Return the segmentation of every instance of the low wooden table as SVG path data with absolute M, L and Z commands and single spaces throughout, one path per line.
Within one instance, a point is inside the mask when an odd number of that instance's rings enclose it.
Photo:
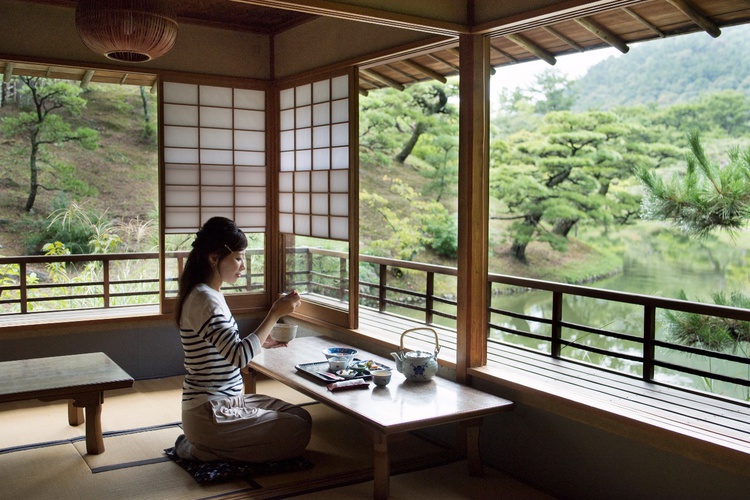
M 86 422 L 86 446 L 88 454 L 99 454 L 105 451 L 101 425 L 101 408 L 105 390 L 133 387 L 134 379 L 103 353 L 88 353 L 83 354 L 0 362 L 0 403 L 34 399 L 49 401 L 69 399 L 68 412 L 69 425 L 76 426 Z M 85 408 L 85 420 L 82 409 Z
M 283 383 L 316 400 L 355 418 L 369 430 L 374 440 L 374 498 L 380 499 L 388 498 L 390 469 L 388 454 L 388 439 L 398 434 L 446 423 L 458 423 L 463 432 L 461 446 L 467 457 L 470 475 L 482 475 L 482 467 L 479 451 L 479 432 L 483 417 L 512 409 L 512 402 L 439 377 L 434 378 L 428 382 L 411 382 L 395 369 L 395 362 L 358 349 L 357 358 L 365 360 L 372 359 L 394 368 L 390 385 L 380 388 L 371 383 L 370 388 L 335 392 L 328 391 L 326 384 L 296 370 L 294 365 L 324 361 L 323 349 L 334 346 L 351 347 L 345 344 L 326 337 L 303 337 L 293 340 L 287 347 L 264 349 L 263 354 L 252 360 L 246 371 L 246 392 L 255 392 L 254 370 Z

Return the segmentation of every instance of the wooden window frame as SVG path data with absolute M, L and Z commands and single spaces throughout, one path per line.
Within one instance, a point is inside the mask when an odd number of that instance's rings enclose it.
M 359 253 L 358 235 L 359 227 L 359 148 L 358 133 L 359 127 L 358 68 L 351 66 L 346 68 L 315 73 L 304 77 L 281 80 L 275 84 L 275 108 L 272 112 L 275 120 L 280 120 L 279 96 L 283 90 L 308 84 L 325 79 L 331 79 L 346 75 L 348 79 L 348 146 L 349 150 L 348 185 L 348 277 L 349 300 L 347 309 L 340 309 L 312 300 L 305 300 L 295 313 L 295 317 L 319 324 L 352 330 L 357 328 L 358 323 L 359 299 L 358 285 Z M 285 264 L 285 250 L 290 242 L 290 235 L 281 233 L 279 229 L 278 180 L 281 172 L 280 123 L 275 123 L 276 147 L 273 153 L 274 191 L 274 211 L 275 221 L 271 226 L 276 239 L 274 246 L 276 255 L 274 273 L 277 277 L 275 293 L 283 292 L 284 277 L 286 273 Z
M 172 83 L 237 89 L 256 90 L 265 92 L 265 169 L 266 173 L 265 192 L 267 203 L 265 214 L 264 249 L 265 268 L 264 273 L 264 292 L 239 292 L 225 295 L 228 304 L 235 314 L 246 313 L 269 307 L 275 281 L 271 279 L 272 245 L 274 213 L 274 204 L 268 201 L 272 199 L 273 161 L 275 144 L 272 135 L 274 122 L 270 117 L 273 111 L 275 90 L 268 82 L 237 78 L 229 78 L 177 73 L 163 73 L 158 80 L 159 145 L 159 208 L 160 212 L 159 227 L 160 269 L 160 311 L 162 315 L 173 314 L 177 298 L 166 296 L 166 260 L 165 256 L 166 222 L 166 195 L 164 145 L 164 82 Z M 236 208 L 233 202 L 231 209 L 234 214 Z

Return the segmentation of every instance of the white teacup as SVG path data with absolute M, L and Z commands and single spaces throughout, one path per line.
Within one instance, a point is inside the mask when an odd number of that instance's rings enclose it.
M 371 374 L 374 382 L 376 386 L 387 386 L 391 379 L 391 370 L 375 370 L 371 372 Z
M 335 356 L 328 359 L 329 365 L 331 372 L 335 373 L 340 370 L 343 370 L 347 368 L 350 361 L 350 357 Z
M 274 326 L 271 331 L 270 335 L 272 339 L 278 342 L 285 343 L 289 342 L 295 338 L 296 336 L 298 325 L 290 324 L 279 323 Z

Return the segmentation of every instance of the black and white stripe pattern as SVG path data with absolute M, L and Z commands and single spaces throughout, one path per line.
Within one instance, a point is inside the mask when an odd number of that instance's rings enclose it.
M 185 368 L 187 372 L 183 385 L 183 403 L 198 399 L 201 403 L 209 399 L 238 396 L 243 392 L 243 383 L 240 371 L 256 354 L 258 343 L 255 336 L 251 334 L 243 339 L 240 338 L 237 324 L 221 294 L 200 284 L 189 296 L 184 306 L 180 332 L 185 358 Z

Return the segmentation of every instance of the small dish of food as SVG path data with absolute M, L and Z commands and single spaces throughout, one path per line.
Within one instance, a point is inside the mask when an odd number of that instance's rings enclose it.
M 350 369 L 342 369 L 344 370 L 340 370 L 336 371 L 336 375 L 338 375 L 345 378 L 350 379 L 360 375 L 358 371 Z
M 377 370 L 390 370 L 391 368 L 387 366 L 378 363 L 373 360 L 368 360 L 364 361 L 358 360 L 350 364 L 349 368 L 361 372 L 369 372 Z

